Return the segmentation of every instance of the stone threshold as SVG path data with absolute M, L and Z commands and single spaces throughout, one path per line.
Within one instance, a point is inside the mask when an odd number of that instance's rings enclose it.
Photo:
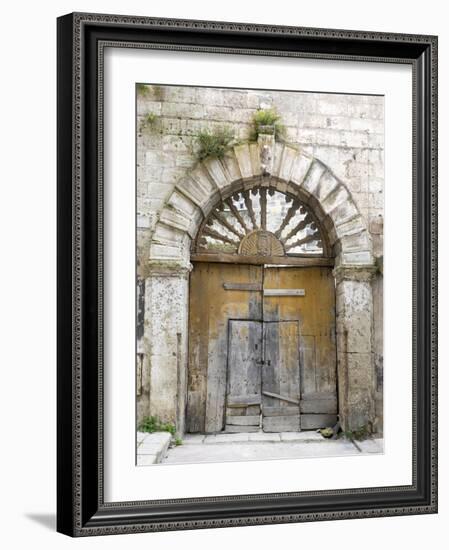
M 383 439 L 369 438 L 362 441 L 353 442 L 343 437 L 335 440 L 323 438 L 318 432 L 290 432 L 272 433 L 251 433 L 222 433 L 214 435 L 196 434 L 187 434 L 184 438 L 182 445 L 169 448 L 166 457 L 162 459 L 162 465 L 169 464 L 192 464 L 234 462 L 258 460 L 268 460 L 360 456 L 366 456 L 383 453 Z
M 330 441 L 314 431 L 290 432 L 270 433 L 259 431 L 261 432 L 252 432 L 226 433 L 226 432 L 215 434 L 186 434 L 183 440 L 183 445 L 206 444 L 213 444 L 246 443 L 252 443 L 299 442 L 313 442 Z
M 171 434 L 167 432 L 157 432 L 153 433 L 137 432 L 137 465 L 142 466 L 160 463 L 167 453 L 171 440 Z
M 224 432 L 217 434 L 186 434 L 183 439 L 182 445 L 197 445 L 204 444 L 206 445 L 242 443 L 254 443 L 258 444 L 263 443 L 323 443 L 330 444 L 343 441 L 353 444 L 356 449 L 360 452 L 382 452 L 383 448 L 383 441 L 382 436 L 378 434 L 374 434 L 361 441 L 352 441 L 341 439 L 334 439 L 326 438 L 316 431 L 268 433 L 260 431 L 256 432 L 228 433 Z

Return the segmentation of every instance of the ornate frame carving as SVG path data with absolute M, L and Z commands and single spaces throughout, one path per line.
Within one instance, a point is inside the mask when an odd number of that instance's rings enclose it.
M 437 37 L 430 36 L 303 28 L 76 13 L 58 19 L 58 413 L 58 531 L 75 536 L 231 526 L 428 513 L 437 512 L 437 374 L 437 163 Z M 105 503 L 103 498 L 102 443 L 103 410 L 102 405 L 102 283 L 102 190 L 102 148 L 103 51 L 106 46 L 263 55 L 403 63 L 413 66 L 413 105 L 414 127 L 413 165 L 414 218 L 413 307 L 413 482 L 412 486 L 298 493 L 249 495 L 156 501 Z

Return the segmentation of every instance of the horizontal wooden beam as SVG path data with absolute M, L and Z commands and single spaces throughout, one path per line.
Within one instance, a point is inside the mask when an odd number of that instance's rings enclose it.
M 246 395 L 242 396 L 227 396 L 227 407 L 239 407 L 256 405 L 260 405 L 261 401 L 261 396 L 257 395 L 251 396 Z
M 263 289 L 262 283 L 223 283 L 223 287 L 225 290 L 242 291 L 263 291 L 264 296 L 305 296 L 305 289 Z
M 305 296 L 305 289 L 265 289 L 263 290 L 264 296 Z
M 226 425 L 247 426 L 259 426 L 260 422 L 260 415 L 253 415 L 249 416 L 230 416 L 226 418 Z
M 278 407 L 270 406 L 263 406 L 263 415 L 268 417 L 279 416 L 298 416 L 299 412 L 298 406 L 286 406 L 282 407 L 276 406 Z
M 223 288 L 226 290 L 251 291 L 261 291 L 262 289 L 262 283 L 223 283 Z
M 277 416 L 267 417 L 269 416 L 263 418 L 263 431 L 266 432 L 276 433 L 281 432 L 296 432 L 300 431 L 300 417 L 298 413 L 297 415 L 293 416 Z
M 329 266 L 334 267 L 334 258 L 294 256 L 258 256 L 222 253 L 196 253 L 191 255 L 191 262 L 198 262 L 227 263 L 258 265 L 292 265 L 300 267 Z
M 278 399 L 287 402 L 299 405 L 300 401 L 297 399 L 280 395 L 275 393 L 266 391 L 262 391 L 262 394 L 266 396 Z
M 301 413 L 330 414 L 336 414 L 338 409 L 336 399 L 316 399 L 312 400 L 301 400 L 300 407 Z

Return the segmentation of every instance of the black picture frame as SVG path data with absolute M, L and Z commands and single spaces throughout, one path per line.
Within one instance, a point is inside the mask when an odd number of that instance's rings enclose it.
M 437 513 L 437 37 L 433 36 L 306 28 L 96 14 L 76 13 L 60 17 L 57 22 L 58 38 L 57 76 L 58 84 L 58 203 L 58 262 L 58 356 L 57 531 L 72 536 L 79 536 L 354 518 L 432 513 Z M 105 503 L 103 498 L 102 319 L 102 124 L 100 107 L 102 99 L 102 46 L 113 42 L 119 47 L 158 45 L 168 49 L 214 51 L 279 56 L 292 55 L 311 58 L 403 63 L 411 64 L 413 71 L 413 329 L 413 482 L 411 486 L 309 492 L 166 500 L 134 502 Z

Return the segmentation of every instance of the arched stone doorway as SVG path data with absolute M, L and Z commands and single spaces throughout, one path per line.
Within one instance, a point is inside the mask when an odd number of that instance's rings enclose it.
M 192 247 L 191 259 L 193 266 L 190 278 L 189 347 L 186 420 L 188 432 L 250 432 L 262 429 L 266 432 L 280 432 L 319 428 L 335 424 L 337 419 L 336 333 L 335 326 L 335 287 L 332 273 L 333 255 L 325 230 L 309 207 L 295 196 L 277 191 L 265 177 L 257 179 L 254 186 L 245 188 L 219 201 L 202 224 Z
M 272 192 L 281 193 L 300 205 L 313 220 L 319 233 L 319 254 L 300 254 L 293 262 L 295 270 L 313 269 L 330 273 L 335 294 L 335 345 L 336 365 L 328 368 L 336 373 L 334 386 L 320 396 L 327 394 L 329 414 L 335 414 L 331 403 L 338 401 L 338 415 L 345 430 L 370 425 L 374 419 L 374 373 L 372 357 L 372 329 L 373 305 L 370 279 L 375 271 L 371 241 L 362 217 L 345 185 L 321 161 L 291 147 L 274 142 L 273 136 L 260 135 L 257 143 L 247 143 L 236 146 L 222 159 L 207 159 L 178 182 L 161 213 L 152 236 L 147 260 L 143 270 L 145 281 L 145 325 L 141 341 L 142 371 L 147 374 L 149 400 L 146 411 L 175 422 L 180 432 L 201 430 L 214 431 L 226 425 L 226 403 L 215 399 L 214 406 L 224 412 L 216 414 L 208 429 L 205 421 L 213 417 L 204 413 L 204 422 L 196 427 L 189 423 L 196 398 L 202 408 L 207 408 L 208 385 L 215 382 L 206 378 L 206 389 L 195 398 L 192 382 L 196 375 L 189 371 L 194 362 L 189 351 L 189 282 L 192 262 L 225 265 L 228 273 L 233 265 L 247 266 L 233 271 L 247 271 L 248 284 L 257 283 L 258 274 L 250 273 L 264 264 L 248 260 L 248 251 L 265 247 L 270 253 L 269 264 L 293 265 L 286 244 L 262 227 L 247 232 L 238 243 L 237 252 L 246 257 L 241 264 L 234 264 L 227 255 L 231 251 L 222 251 L 213 258 L 210 251 L 200 249 L 198 238 L 204 238 L 207 223 L 217 206 L 224 203 L 237 192 L 244 202 L 248 193 L 255 189 L 263 195 Z M 302 287 L 297 275 L 292 283 L 297 291 Z M 238 332 L 245 327 L 236 325 L 230 328 Z M 285 325 L 287 332 L 295 333 L 294 327 Z M 229 331 L 224 342 L 228 345 Z M 228 349 L 222 351 L 228 357 Z

